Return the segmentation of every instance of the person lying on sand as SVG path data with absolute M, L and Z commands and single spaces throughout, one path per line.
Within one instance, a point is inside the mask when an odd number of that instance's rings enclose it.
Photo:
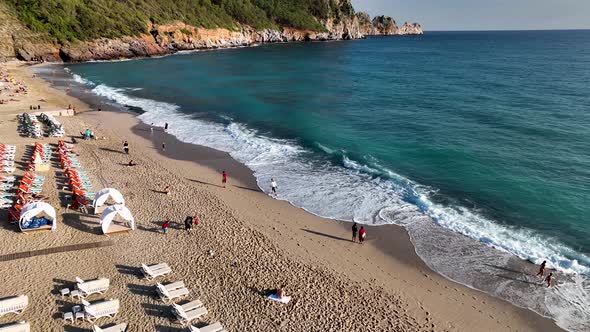
M 285 286 L 286 285 L 282 285 L 281 287 L 276 290 L 276 296 L 280 299 L 284 299 L 282 298 L 288 297 L 288 295 L 286 291 L 284 290 Z

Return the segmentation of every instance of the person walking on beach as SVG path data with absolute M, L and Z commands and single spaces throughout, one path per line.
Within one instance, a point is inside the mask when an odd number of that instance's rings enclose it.
M 184 222 L 185 224 L 185 231 L 189 231 L 192 230 L 193 221 L 193 217 L 191 216 L 187 216 Z
M 541 264 L 539 268 L 539 270 L 537 274 L 535 275 L 542 278 L 543 278 L 544 273 L 546 266 L 546 261 L 544 260 Z
M 272 194 L 276 196 L 277 194 L 277 185 L 276 181 L 272 178 L 271 179 L 271 188 Z
M 167 122 L 166 121 L 164 128 L 165 133 L 167 131 L 169 126 Z
M 127 141 L 124 141 L 123 145 L 124 151 L 127 154 L 129 154 L 129 145 Z
M 164 189 L 164 193 L 167 195 L 169 195 L 171 193 L 170 186 L 166 186 Z
M 162 229 L 165 235 L 166 234 L 167 234 L 169 226 L 169 222 L 170 223 L 168 219 L 170 218 L 167 218 L 162 225 Z
M 222 174 L 222 183 L 224 188 L 226 187 L 227 179 L 227 175 L 226 171 L 223 171 Z
M 359 233 L 359 243 L 361 243 L 362 244 L 365 240 L 366 236 L 366 232 L 364 226 L 361 226 Z
M 352 228 L 352 242 L 356 242 L 356 240 L 358 229 L 357 223 L 355 223 L 357 222 L 353 223 Z
M 548 273 L 550 274 L 545 278 L 545 282 L 547 283 L 547 287 L 550 288 L 552 285 L 552 273 Z
M 151 134 L 153 134 L 153 123 L 151 123 L 150 128 Z

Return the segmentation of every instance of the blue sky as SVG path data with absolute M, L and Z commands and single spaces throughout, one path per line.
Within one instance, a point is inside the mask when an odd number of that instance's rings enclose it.
M 354 6 L 357 11 L 367 11 L 371 16 L 380 15 L 387 15 L 393 17 L 400 25 L 407 21 L 421 23 L 425 30 L 505 30 L 538 29 L 590 29 L 590 0 L 490 0 L 484 1 L 468 0 L 352 0 Z

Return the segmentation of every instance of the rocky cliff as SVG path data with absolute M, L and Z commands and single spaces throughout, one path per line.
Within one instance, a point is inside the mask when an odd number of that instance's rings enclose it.
M 34 33 L 19 22 L 5 5 L 4 3 L 0 2 L 0 58 L 8 58 L 19 57 L 24 59 L 43 58 L 54 60 L 58 60 L 59 49 L 45 39 L 43 35 Z
M 213 29 L 208 29 L 196 27 L 179 22 L 163 25 L 150 25 L 150 33 L 134 37 L 125 37 L 113 39 L 104 38 L 88 42 L 80 42 L 73 44 L 63 45 L 59 50 L 60 58 L 64 61 L 69 62 L 155 56 L 190 50 L 225 48 L 247 46 L 255 44 L 300 41 L 319 41 L 349 39 L 358 39 L 364 36 L 361 32 L 356 17 L 338 21 L 328 20 L 322 22 L 326 27 L 328 31 L 322 32 L 307 30 L 300 30 L 286 27 L 281 30 L 266 29 L 258 30 L 246 26 L 240 31 L 233 31 L 221 28 Z
M 350 0 L 331 0 L 337 9 L 334 15 L 317 21 L 325 28 L 320 31 L 298 29 L 287 27 L 257 30 L 247 25 L 239 25 L 239 29 L 215 28 L 208 29 L 191 25 L 178 21 L 165 24 L 158 24 L 146 22 L 149 33 L 144 33 L 133 36 L 125 36 L 117 38 L 100 38 L 89 41 L 66 42 L 61 44 L 50 42 L 48 36 L 33 33 L 12 15 L 7 14 L 9 9 L 0 1 L 0 57 L 15 57 L 28 61 L 35 60 L 76 62 L 94 60 L 106 60 L 163 55 L 180 51 L 245 46 L 256 44 L 298 41 L 316 41 L 358 39 L 366 35 L 379 34 L 393 35 L 398 34 L 415 34 L 422 31 L 419 24 L 406 24 L 399 29 L 393 19 L 383 16 L 376 17 L 372 22 L 368 14 L 354 14 Z

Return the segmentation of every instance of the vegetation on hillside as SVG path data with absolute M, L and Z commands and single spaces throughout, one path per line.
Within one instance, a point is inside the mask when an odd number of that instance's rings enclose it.
M 102 37 L 113 38 L 128 35 L 136 35 L 147 32 L 149 22 L 160 24 L 168 23 L 177 20 L 192 25 L 208 28 L 221 27 L 231 29 L 238 29 L 238 23 L 249 25 L 257 29 L 272 28 L 283 26 L 320 31 L 325 29 L 317 20 L 333 17 L 337 20 L 355 13 L 349 1 L 331 0 L 3 0 L 11 5 L 20 21 L 35 32 L 46 33 L 56 41 L 61 43 L 82 40 L 90 40 Z

